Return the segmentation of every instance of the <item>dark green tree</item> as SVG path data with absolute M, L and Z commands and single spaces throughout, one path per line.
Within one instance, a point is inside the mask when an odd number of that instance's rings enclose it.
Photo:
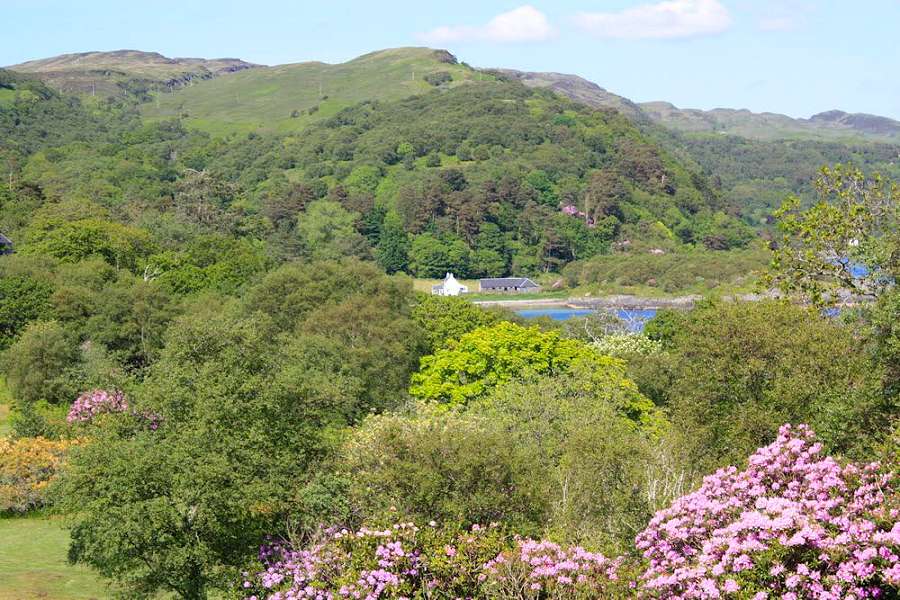
M 387 214 L 382 225 L 380 237 L 376 250 L 377 261 L 388 274 L 406 270 L 408 266 L 409 240 L 400 217 L 397 213 L 392 211 Z

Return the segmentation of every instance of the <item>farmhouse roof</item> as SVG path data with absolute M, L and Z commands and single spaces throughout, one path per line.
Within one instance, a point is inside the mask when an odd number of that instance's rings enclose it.
M 512 288 L 535 287 L 540 287 L 529 278 L 521 277 L 511 277 L 507 278 L 488 278 L 479 280 L 482 288 L 512 287 Z

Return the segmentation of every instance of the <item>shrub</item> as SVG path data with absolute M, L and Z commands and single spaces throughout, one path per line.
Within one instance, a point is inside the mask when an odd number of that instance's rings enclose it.
M 331 530 L 324 532 L 319 541 L 306 549 L 294 550 L 289 544 L 276 542 L 262 547 L 259 554 L 265 570 L 245 579 L 242 585 L 247 600 L 283 600 L 294 598 L 334 599 L 339 598 L 456 598 L 513 600 L 615 598 L 626 597 L 619 575 L 622 559 L 610 559 L 579 547 L 563 548 L 551 542 L 517 538 L 513 540 L 498 527 L 473 525 L 471 529 L 441 528 L 433 521 L 422 529 L 411 523 L 401 523 L 382 529 L 362 528 L 356 532 Z
M 0 512 L 24 512 L 47 504 L 46 492 L 49 485 L 61 467 L 68 450 L 74 442 L 68 441 L 54 441 L 42 438 L 22 438 L 14 440 L 0 437 Z
M 446 71 L 439 71 L 432 73 L 426 74 L 423 78 L 426 82 L 433 86 L 439 86 L 443 84 L 451 82 L 453 79 L 452 74 Z
M 392 505 L 403 514 L 416 518 L 468 524 L 498 521 L 517 527 L 517 531 L 539 534 L 548 510 L 547 479 L 531 445 L 523 444 L 495 420 L 454 413 L 430 412 L 423 406 L 423 414 L 410 417 L 395 415 L 374 416 L 367 419 L 344 448 L 344 467 L 352 480 L 351 497 L 354 510 L 366 520 L 384 516 Z
M 346 530 L 330 530 L 323 533 L 319 541 L 306 549 L 293 549 L 290 544 L 277 542 L 261 547 L 259 555 L 265 569 L 241 583 L 246 597 L 252 600 L 264 598 L 272 600 L 295 598 L 331 599 L 336 598 L 421 598 L 425 597 L 456 598 L 473 597 L 478 589 L 483 565 L 498 555 L 508 544 L 506 536 L 499 528 L 474 526 L 469 530 L 439 528 L 433 523 L 421 529 L 412 523 L 400 523 L 381 529 L 362 528 L 354 532 Z

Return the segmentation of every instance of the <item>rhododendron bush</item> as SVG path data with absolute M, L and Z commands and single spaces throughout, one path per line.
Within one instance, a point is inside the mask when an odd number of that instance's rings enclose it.
M 68 423 L 84 423 L 92 421 L 98 414 L 125 412 L 128 408 L 128 403 L 124 394 L 119 391 L 109 391 L 96 389 L 83 393 L 73 402 L 67 417 Z
M 623 589 L 618 573 L 622 559 L 613 559 L 576 547 L 565 549 L 551 542 L 508 537 L 496 526 L 476 526 L 464 531 L 441 529 L 433 522 L 422 529 L 411 523 L 401 523 L 382 529 L 363 528 L 354 532 L 346 530 L 326 532 L 321 542 L 305 550 L 292 550 L 282 542 L 266 545 L 260 549 L 260 558 L 266 569 L 242 583 L 247 600 L 331 599 L 503 597 L 508 598 L 574 598 L 621 597 Z
M 635 542 L 649 564 L 640 581 L 645 594 L 662 597 L 713 598 L 730 594 L 763 599 L 895 597 L 900 586 L 900 535 L 897 473 L 876 464 L 843 466 L 826 455 L 808 427 L 784 425 L 775 442 L 752 455 L 744 472 L 731 467 L 707 477 L 700 489 L 676 501 L 671 507 L 658 513 Z
M 95 418 L 103 414 L 127 414 L 135 418 L 152 430 L 156 430 L 160 426 L 162 419 L 159 415 L 151 411 L 137 411 L 133 409 L 129 411 L 128 399 L 123 392 L 116 390 L 111 391 L 96 389 L 81 394 L 72 404 L 67 416 L 67 422 L 71 425 L 84 425 L 93 423 Z
M 498 555 L 505 546 L 503 534 L 495 527 L 474 527 L 466 532 L 440 529 L 433 523 L 421 528 L 411 523 L 401 523 L 381 529 L 362 528 L 355 532 L 346 530 L 326 531 L 320 542 L 305 550 L 294 550 L 282 543 L 264 545 L 260 550 L 260 558 L 267 569 L 243 583 L 247 599 L 287 600 L 297 598 L 394 598 L 420 596 L 424 593 L 441 597 L 466 597 L 479 583 L 483 565 Z
M 897 598 L 900 591 L 900 504 L 896 471 L 878 464 L 842 464 L 825 454 L 808 427 L 784 425 L 773 443 L 751 455 L 747 469 L 726 468 L 706 478 L 701 487 L 658 513 L 636 539 L 636 550 L 631 556 L 611 558 L 576 547 L 504 536 L 496 526 L 456 532 L 404 523 L 384 530 L 330 531 L 322 542 L 302 551 L 283 545 L 264 546 L 260 555 L 266 569 L 243 582 L 247 598 L 275 600 L 298 598 L 541 598 L 737 598 L 798 600 L 804 598 Z

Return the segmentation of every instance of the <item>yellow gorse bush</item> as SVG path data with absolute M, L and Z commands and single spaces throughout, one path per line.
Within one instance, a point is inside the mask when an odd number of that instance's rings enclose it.
M 42 506 L 45 502 L 46 489 L 61 467 L 69 450 L 76 442 L 67 440 L 56 441 L 38 437 L 17 439 L 0 438 L 0 512 L 23 512 Z

